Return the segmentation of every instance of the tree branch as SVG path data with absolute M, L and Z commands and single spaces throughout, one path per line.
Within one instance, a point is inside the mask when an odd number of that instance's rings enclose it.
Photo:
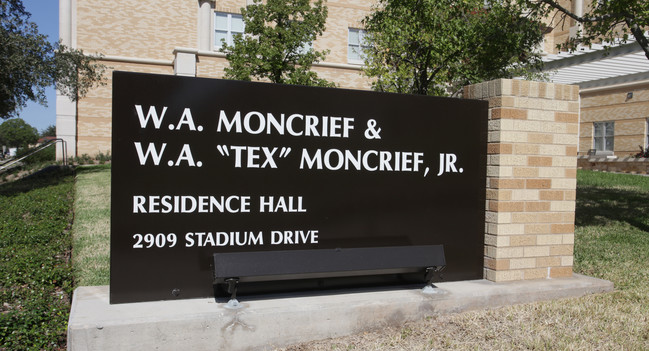
M 598 22 L 620 17 L 625 17 L 625 13 L 612 13 L 601 16 L 590 17 L 578 16 L 571 11 L 562 6 L 553 0 L 538 0 L 543 3 L 544 3 L 561 12 L 578 22 L 583 23 L 589 23 Z
M 648 60 L 649 58 L 649 41 L 645 35 L 643 30 L 635 23 L 634 23 L 632 18 L 626 17 L 625 21 L 635 38 L 637 43 L 640 45 L 644 52 Z

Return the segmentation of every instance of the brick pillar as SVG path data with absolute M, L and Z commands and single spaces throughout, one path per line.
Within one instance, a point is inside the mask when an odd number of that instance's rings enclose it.
M 488 100 L 489 104 L 489 120 L 485 254 L 485 278 L 495 282 L 530 279 L 563 277 L 572 275 L 574 234 L 579 108 L 579 95 L 578 86 L 574 86 L 506 79 L 502 79 L 464 87 L 465 98 Z

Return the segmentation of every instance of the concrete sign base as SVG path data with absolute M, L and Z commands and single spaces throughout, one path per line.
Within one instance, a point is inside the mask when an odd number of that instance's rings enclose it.
M 414 288 L 370 290 L 352 290 L 285 295 L 268 295 L 243 298 L 239 307 L 233 308 L 226 303 L 209 298 L 169 301 L 117 304 L 109 305 L 108 286 L 80 287 L 75 291 L 68 329 L 68 350 L 179 350 L 224 350 L 271 349 L 297 343 L 347 335 L 373 329 L 420 319 L 427 316 L 515 304 L 579 296 L 613 291 L 613 283 L 606 281 L 575 274 L 571 277 L 498 283 L 482 280 L 439 283 L 433 291 Z

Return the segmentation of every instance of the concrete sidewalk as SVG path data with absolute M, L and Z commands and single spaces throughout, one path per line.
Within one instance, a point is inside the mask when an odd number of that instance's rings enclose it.
M 423 318 L 430 315 L 459 312 L 476 309 L 579 296 L 612 291 L 613 283 L 576 274 L 569 278 L 564 278 L 496 283 L 484 280 L 438 283 L 434 293 L 425 293 L 420 289 L 406 289 L 321 292 L 296 295 L 271 295 L 263 299 L 258 298 L 246 300 L 245 296 L 241 298 L 241 307 L 236 309 L 228 308 L 225 303 L 218 303 L 212 298 L 109 305 L 108 286 L 80 287 L 75 291 L 68 329 L 68 350 L 248 350 L 271 349 L 296 343 L 346 335 Z

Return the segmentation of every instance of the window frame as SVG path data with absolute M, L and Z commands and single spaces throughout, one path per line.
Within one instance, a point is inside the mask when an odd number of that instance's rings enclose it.
M 369 47 L 368 45 L 364 45 L 364 38 L 367 34 L 366 30 L 360 28 L 356 28 L 348 27 L 347 60 L 348 64 L 357 64 L 361 65 L 365 63 L 364 60 L 364 49 Z M 351 43 L 350 39 L 352 31 L 357 31 L 359 40 L 358 43 Z M 359 59 L 354 58 L 350 57 L 351 49 L 352 51 L 355 47 L 359 52 Z
M 245 32 L 245 23 L 241 14 L 219 11 L 213 11 L 213 31 L 212 29 L 213 41 L 212 39 L 213 50 L 218 51 L 222 49 L 223 45 L 217 35 L 217 32 L 225 33 L 225 40 L 227 45 L 233 45 L 233 41 L 234 35 L 241 34 L 242 36 Z M 236 17 L 241 19 L 242 27 L 241 32 L 232 30 L 232 17 Z M 220 15 L 225 15 L 226 21 L 226 26 L 225 30 L 217 28 L 217 17 Z
M 597 151 L 607 151 L 614 152 L 615 142 L 615 121 L 604 121 L 600 122 L 593 122 L 593 148 Z M 601 132 L 598 136 L 598 128 Z M 610 140 L 610 150 L 608 146 Z

